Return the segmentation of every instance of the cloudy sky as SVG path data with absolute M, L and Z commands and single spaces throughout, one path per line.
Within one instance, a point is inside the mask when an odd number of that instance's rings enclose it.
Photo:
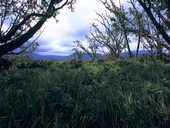
M 91 23 L 94 22 L 97 17 L 96 12 L 100 13 L 104 13 L 104 8 L 101 3 L 96 0 L 77 0 L 76 4 L 75 5 L 75 10 L 76 11 L 72 12 L 66 7 L 60 11 L 60 14 L 56 17 L 59 21 L 57 24 L 55 19 L 51 19 L 45 24 L 43 28 L 45 28 L 44 31 L 39 39 L 38 38 L 39 48 L 35 51 L 39 54 L 44 55 L 48 54 L 49 55 L 70 55 L 73 51 L 71 50 L 75 47 L 73 41 L 78 40 L 85 41 L 85 37 L 89 32 Z M 115 0 L 115 2 L 119 3 L 119 0 Z M 121 0 L 123 1 L 121 2 L 125 1 L 127 0 Z
M 96 17 L 95 11 L 100 12 L 104 12 L 104 9 L 100 2 L 96 0 L 77 0 L 76 4 L 75 5 L 75 10 L 76 11 L 72 12 L 66 7 L 61 10 L 59 16 L 58 14 L 57 18 L 59 21 L 57 24 L 55 19 L 51 19 L 45 24 L 43 28 L 45 28 L 44 31 L 41 36 L 38 40 L 39 45 L 40 45 L 38 49 L 36 50 L 38 54 L 45 55 L 43 54 L 58 55 L 70 55 L 74 46 L 74 45 L 73 41 L 78 40 L 85 40 L 84 36 L 88 33 L 90 29 L 90 25 L 94 20 L 97 16 Z

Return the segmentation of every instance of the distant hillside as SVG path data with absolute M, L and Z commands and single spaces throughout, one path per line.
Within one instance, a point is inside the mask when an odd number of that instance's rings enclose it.
M 32 59 L 39 60 L 66 60 L 75 59 L 75 57 L 71 56 L 66 56 L 52 55 L 44 55 L 34 54 L 30 54 L 32 55 L 28 55 L 34 58 Z M 144 54 L 148 54 L 148 52 L 143 50 L 139 51 L 138 57 L 139 56 L 140 56 Z M 85 60 L 90 59 L 90 56 L 87 54 L 85 54 L 82 58 L 82 60 Z M 123 57 L 128 57 L 128 53 L 123 52 L 120 56 Z M 103 55 L 99 54 L 96 55 L 99 57 L 103 57 Z M 136 51 L 132 51 L 132 52 L 135 56 L 136 52 Z
M 70 56 L 65 56 L 51 55 L 43 55 L 35 54 L 30 55 L 34 58 L 32 59 L 39 60 L 65 60 L 74 59 L 74 57 Z
M 32 59 L 39 60 L 68 60 L 75 59 L 75 57 L 71 56 L 66 56 L 52 55 L 44 55 L 34 54 L 30 54 L 32 55 L 28 55 L 34 58 Z M 82 60 L 85 60 L 90 59 L 90 56 L 87 54 L 85 54 L 82 58 Z M 101 57 L 103 56 L 99 54 L 96 56 Z
M 140 57 L 140 56 L 145 54 L 149 54 L 148 51 L 144 50 L 140 50 L 138 53 L 138 57 Z M 119 55 L 122 57 L 129 57 L 129 56 L 128 52 L 124 52 Z M 136 50 L 132 51 L 132 53 L 135 57 L 136 55 L 136 51 L 134 51 Z

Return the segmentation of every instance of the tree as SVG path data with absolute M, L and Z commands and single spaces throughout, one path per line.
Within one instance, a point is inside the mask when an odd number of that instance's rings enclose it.
M 73 56 L 74 55 L 78 56 L 78 59 L 82 59 L 83 55 L 87 54 L 92 60 L 96 59 L 97 55 L 97 51 L 98 47 L 96 43 L 90 40 L 90 37 L 89 40 L 87 36 L 88 41 L 86 43 L 88 42 L 89 44 L 89 46 L 87 47 L 84 46 L 82 42 L 78 40 L 74 41 L 74 42 L 76 46 L 73 50 L 74 50 Z
M 156 55 L 156 53 L 158 57 L 161 58 L 164 56 L 168 57 L 169 55 L 166 53 L 170 51 L 170 47 L 168 43 L 164 38 L 160 32 L 160 29 L 153 24 L 153 19 L 152 21 L 149 14 L 143 9 L 141 10 L 139 1 L 138 3 L 137 1 L 139 0 L 129 0 L 132 7 L 130 11 L 132 16 L 133 21 L 132 19 L 130 22 L 136 22 L 136 18 L 138 22 L 137 23 L 139 24 L 140 22 L 140 25 L 138 25 L 135 23 L 131 23 L 133 27 L 132 26 L 131 31 L 134 33 L 132 34 L 138 35 L 139 38 L 138 43 L 143 44 L 143 45 L 147 51 L 148 50 L 152 55 Z M 149 5 L 149 4 L 146 4 L 147 7 L 152 6 L 153 9 L 150 10 L 151 13 L 154 17 L 157 23 L 159 23 L 159 24 L 167 35 L 168 37 L 169 30 L 168 23 L 165 22 L 168 22 L 168 15 L 167 17 L 168 11 L 168 6 L 164 6 L 167 4 L 162 4 L 159 0 L 157 1 L 151 1 L 155 3 L 153 5 L 153 3 Z M 142 1 L 146 3 L 148 2 L 149 3 L 149 1 L 148 0 L 146 1 Z M 136 13 L 138 15 L 133 15 Z M 139 26 L 137 27 L 135 29 L 135 26 Z M 164 12 L 164 17 L 163 15 Z M 137 51 L 136 53 L 138 53 Z
M 170 45 L 170 35 L 168 34 L 170 29 L 170 1 L 168 0 L 137 0 L 142 7 L 148 15 L 150 19 L 156 28 L 162 36 L 165 41 Z M 166 14 L 164 16 L 163 12 L 165 12 L 166 10 Z M 168 31 L 165 30 L 169 29 L 168 30 Z
M 162 35 L 155 25 L 152 22 L 152 21 L 149 16 L 143 8 L 140 8 L 139 3 L 135 0 L 128 0 L 128 6 L 123 6 L 123 4 L 119 3 L 119 5 L 116 5 L 113 0 L 100 0 L 103 4 L 106 10 L 106 14 L 97 14 L 99 17 L 96 22 L 92 24 L 92 30 L 88 36 L 87 35 L 88 43 L 90 46 L 94 46 L 93 44 L 97 44 L 95 46 L 97 46 L 97 51 L 100 47 L 100 49 L 108 49 L 106 50 L 101 50 L 104 54 L 104 52 L 109 53 L 112 57 L 116 57 L 118 58 L 122 52 L 123 51 L 127 49 L 130 58 L 134 56 L 131 50 L 130 44 L 131 42 L 136 43 L 137 43 L 136 52 L 136 57 L 140 56 L 139 55 L 139 51 L 141 47 L 142 46 L 144 50 L 148 51 L 151 55 L 157 55 L 160 59 L 164 56 L 169 56 L 166 52 L 170 51 L 170 47 L 168 43 L 164 39 Z M 165 25 L 159 14 L 155 12 L 153 12 L 153 13 L 158 23 L 162 26 L 164 30 L 167 34 L 169 33 L 168 24 Z M 156 5 L 158 6 L 153 6 L 165 11 L 163 12 L 167 14 L 163 17 L 167 19 L 168 21 L 168 9 L 164 9 L 161 4 Z M 86 52 L 86 51 L 81 48 L 80 45 L 76 45 L 81 49 Z M 169 7 L 165 4 L 164 3 L 164 7 L 168 8 Z M 162 13 L 161 10 L 160 13 Z
M 96 13 L 100 17 L 96 20 L 98 21 L 97 23 L 93 23 L 91 27 L 92 29 L 92 30 L 89 36 L 85 37 L 87 38 L 89 43 L 96 44 L 95 46 L 99 46 L 96 48 L 101 49 L 98 51 L 102 52 L 103 55 L 111 56 L 116 58 L 120 57 L 120 53 L 121 53 L 124 48 L 125 50 L 126 44 L 121 42 L 125 41 L 124 40 L 123 32 L 120 30 L 118 24 L 113 24 L 113 23 L 109 14 L 105 14 L 105 15 Z M 90 45 L 93 46 L 95 45 Z
M 53 17 L 55 18 L 57 14 L 58 14 L 60 9 L 67 5 L 70 9 L 74 9 L 72 5 L 75 3 L 75 0 L 24 0 L 0 0 L 0 57 L 6 54 L 11 52 L 20 47 L 24 44 L 29 41 L 29 39 L 33 37 L 36 33 L 43 25 L 49 18 Z
M 75 57 L 76 60 L 82 60 L 84 53 L 78 49 L 78 47 L 71 49 L 74 51 L 71 56 Z
M 128 39 L 130 33 L 129 32 L 129 28 L 128 30 L 129 25 L 128 20 L 127 13 L 124 6 L 123 5 L 120 0 L 119 1 L 119 5 L 117 6 L 114 2 L 113 0 L 100 0 L 108 11 L 112 14 L 111 21 L 112 19 L 112 26 L 117 28 L 117 29 L 123 33 L 123 37 L 124 37 L 123 41 L 125 44 L 128 51 L 129 57 L 133 57 L 132 51 L 131 50 L 129 42 L 130 43 L 129 37 Z
M 110 56 L 115 58 L 119 58 L 122 51 L 126 49 L 128 50 L 129 57 L 131 57 L 133 56 L 131 51 L 129 43 L 130 43 L 129 36 L 128 28 L 128 24 L 125 10 L 121 3 L 119 7 L 115 5 L 115 3 L 111 0 L 100 0 L 101 4 L 102 3 L 106 10 L 106 13 L 104 14 L 95 13 L 97 14 L 99 18 L 98 19 L 97 18 L 95 23 L 92 23 L 91 27 L 91 31 L 89 35 L 87 36 L 86 37 L 89 47 L 90 48 L 83 49 L 85 48 L 81 42 L 81 45 L 77 45 L 77 46 L 88 54 L 90 49 L 91 52 L 89 53 L 100 53 L 104 55 Z M 95 49 L 94 51 L 92 48 L 92 47 Z

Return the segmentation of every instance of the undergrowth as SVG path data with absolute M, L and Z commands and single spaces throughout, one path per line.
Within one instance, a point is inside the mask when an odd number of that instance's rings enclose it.
M 33 62 L 12 66 L 7 69 L 2 69 L 0 72 L 0 128 L 170 128 L 170 64 L 166 64 L 157 61 L 153 62 L 141 62 L 133 59 L 121 60 L 98 59 L 94 61 L 79 61 L 73 60 L 69 61 L 43 62 Z

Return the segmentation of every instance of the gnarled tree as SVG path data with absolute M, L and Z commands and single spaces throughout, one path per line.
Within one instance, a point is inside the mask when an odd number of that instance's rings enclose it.
M 148 15 L 150 19 L 163 38 L 170 46 L 170 35 L 168 34 L 170 29 L 170 1 L 168 0 L 137 0 L 142 7 Z
M 32 38 L 34 34 L 38 31 L 49 18 L 54 17 L 58 14 L 58 11 L 68 4 L 69 9 L 73 9 L 72 5 L 75 3 L 75 0 L 0 0 L 0 56 L 2 56 L 13 51 L 21 46 L 25 43 L 31 38 Z
M 115 58 L 119 58 L 123 50 L 127 49 L 129 57 L 132 57 L 133 55 L 131 51 L 130 44 L 129 36 L 128 25 L 126 12 L 122 4 L 120 2 L 119 6 L 116 5 L 113 0 L 100 0 L 106 10 L 106 12 L 105 14 L 101 14 L 97 13 L 97 14 L 99 18 L 95 20 L 98 22 L 92 23 L 91 28 L 92 28 L 90 33 L 87 37 L 86 35 L 87 42 L 90 48 L 88 48 L 88 50 L 93 51 L 91 47 L 95 47 L 94 48 L 97 54 L 98 53 L 108 56 L 110 56 Z M 85 50 L 82 43 L 80 48 L 80 44 L 76 46 L 81 49 L 86 53 L 88 53 L 86 48 Z

